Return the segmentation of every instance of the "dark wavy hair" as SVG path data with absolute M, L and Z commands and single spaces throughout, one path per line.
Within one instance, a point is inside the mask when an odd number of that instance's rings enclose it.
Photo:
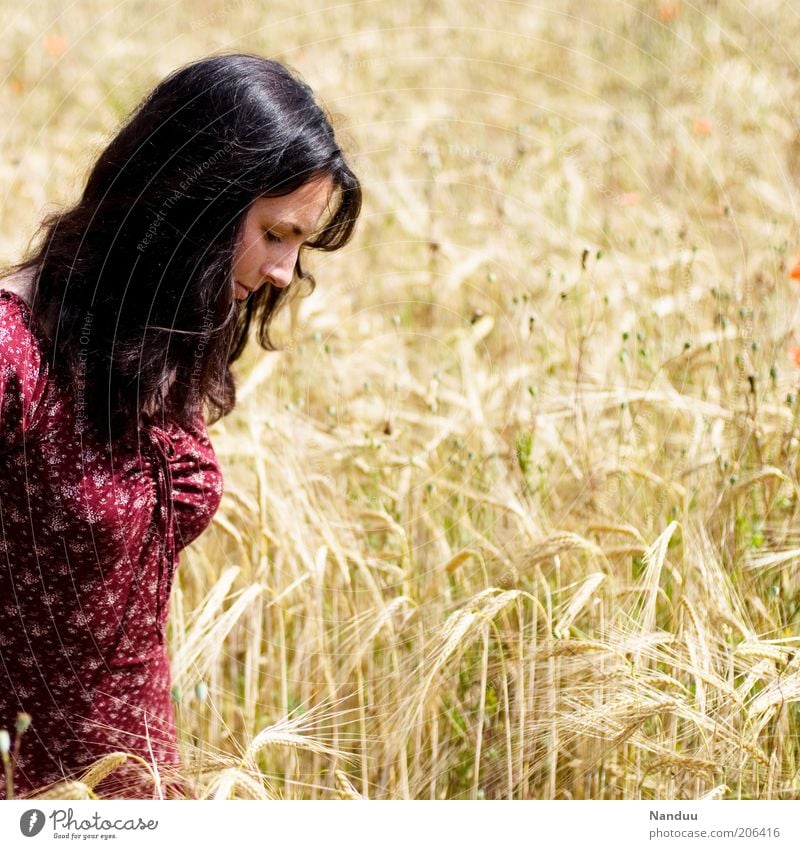
M 258 342 L 267 352 L 276 350 L 268 329 L 277 310 L 300 293 L 300 280 L 314 291 L 314 277 L 300 266 L 304 250 L 336 251 L 351 239 L 362 204 L 361 186 L 338 145 L 330 121 L 308 85 L 281 63 L 253 54 L 214 55 L 179 68 L 164 79 L 141 101 L 93 165 L 80 200 L 73 207 L 46 216 L 36 230 L 41 242 L 8 272 L 35 268 L 33 313 L 52 343 L 53 366 L 84 387 L 86 415 L 113 436 L 129 432 L 150 415 L 168 416 L 184 426 L 206 403 L 215 422 L 235 407 L 235 384 L 229 367 L 245 349 L 253 319 L 258 321 Z M 330 211 L 317 233 L 300 250 L 291 285 L 282 289 L 267 284 L 241 302 L 234 298 L 232 271 L 235 250 L 248 208 L 258 197 L 286 195 L 317 177 L 332 177 L 334 193 Z

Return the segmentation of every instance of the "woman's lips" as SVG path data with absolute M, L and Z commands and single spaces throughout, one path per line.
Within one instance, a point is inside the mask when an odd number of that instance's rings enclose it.
M 236 288 L 236 295 L 238 299 L 245 299 L 251 294 L 251 290 L 248 289 L 242 286 L 240 283 L 236 282 L 235 284 Z

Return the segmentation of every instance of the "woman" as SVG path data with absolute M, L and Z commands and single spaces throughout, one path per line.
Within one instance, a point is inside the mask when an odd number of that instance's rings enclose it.
M 223 495 L 220 469 L 207 433 L 203 410 L 207 402 L 215 422 L 235 406 L 235 384 L 229 367 L 243 351 L 254 318 L 262 348 L 275 350 L 268 332 L 271 319 L 303 281 L 316 285 L 300 264 L 304 249 L 336 250 L 349 242 L 361 207 L 361 186 L 339 150 L 329 122 L 309 88 L 278 63 L 252 54 L 210 56 L 171 73 L 142 101 L 94 164 L 81 199 L 71 209 L 48 216 L 40 226 L 41 242 L 0 281 L 0 726 L 13 734 L 19 713 L 31 716 L 13 759 L 13 791 L 18 797 L 82 770 L 105 753 L 123 749 L 158 767 L 163 779 L 179 763 L 165 637 L 168 601 L 179 552 L 208 526 Z M 98 793 L 124 797 L 153 796 L 153 785 L 122 768 L 100 783 Z

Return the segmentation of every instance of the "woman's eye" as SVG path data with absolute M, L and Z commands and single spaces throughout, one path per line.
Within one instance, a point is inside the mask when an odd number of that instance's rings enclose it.
M 281 243 L 280 237 L 269 231 L 265 231 L 265 236 L 268 241 L 275 243 Z

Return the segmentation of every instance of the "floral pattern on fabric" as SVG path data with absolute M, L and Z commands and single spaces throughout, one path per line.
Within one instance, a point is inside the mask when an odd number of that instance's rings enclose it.
M 76 773 L 109 751 L 126 750 L 166 767 L 179 763 L 165 637 L 168 602 L 180 551 L 207 528 L 222 501 L 223 477 L 201 413 L 188 431 L 173 424 L 149 424 L 128 441 L 105 444 L 78 417 L 75 389 L 50 367 L 49 342 L 39 329 L 26 301 L 12 291 L 0 289 L 0 726 L 12 732 L 18 711 L 31 714 L 14 775 L 17 796 Z M 127 795 L 145 795 L 146 789 L 132 787 Z M 0 799 L 6 796 L 0 781 Z

